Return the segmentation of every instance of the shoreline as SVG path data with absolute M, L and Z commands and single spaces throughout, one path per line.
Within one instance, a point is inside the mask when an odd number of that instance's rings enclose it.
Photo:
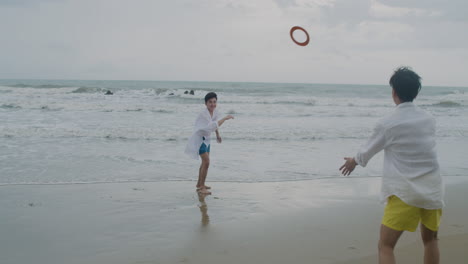
M 384 207 L 378 200 L 381 178 L 355 178 L 351 176 L 338 181 L 334 178 L 301 181 L 248 183 L 212 182 L 213 195 L 200 197 L 195 193 L 194 182 L 190 181 L 55 185 L 20 185 L 0 187 L 0 205 L 3 210 L 0 220 L 0 229 L 4 233 L 0 245 L 0 253 L 8 264 L 27 263 L 98 263 L 102 264 L 113 263 L 240 263 L 325 263 L 367 263 L 362 261 L 372 261 L 375 251 L 380 221 Z M 463 203 L 464 192 L 468 186 L 468 177 L 445 177 L 447 185 L 446 207 L 441 223 L 441 256 L 444 261 L 444 241 L 454 238 L 468 243 L 468 205 Z M 397 246 L 404 248 L 417 246 L 418 234 L 406 232 Z M 467 256 L 453 246 L 459 257 Z M 461 263 L 458 258 L 450 259 L 450 263 Z
M 0 183 L 0 188 L 5 188 L 9 186 L 45 186 L 90 185 L 115 184 L 151 184 L 180 183 L 195 183 L 198 181 L 195 179 L 186 179 L 168 180 L 132 180 L 100 181 L 78 182 L 49 182 L 43 183 L 39 182 L 23 183 Z M 369 179 L 373 180 L 382 178 L 382 176 L 368 176 L 364 175 L 360 176 L 343 176 L 329 175 L 329 176 L 310 178 L 305 179 L 305 178 L 294 179 L 276 180 L 252 181 L 226 180 L 218 180 L 214 179 L 209 181 L 210 183 L 229 184 L 263 184 L 284 183 L 307 182 L 325 180 L 337 180 L 358 179 Z M 458 175 L 446 175 L 442 178 L 449 178 L 450 182 L 457 181 L 457 178 L 462 179 L 462 180 L 468 176 Z

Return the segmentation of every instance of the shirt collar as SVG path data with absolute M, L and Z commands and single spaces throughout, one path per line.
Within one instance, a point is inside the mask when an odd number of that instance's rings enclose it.
M 207 114 L 211 119 L 212 117 L 208 109 L 208 108 L 205 107 L 205 114 Z M 217 108 L 215 108 L 213 112 L 213 117 L 214 117 L 217 111 Z
M 396 107 L 399 108 L 413 107 L 415 106 L 413 102 L 403 102 L 405 103 L 401 103 Z

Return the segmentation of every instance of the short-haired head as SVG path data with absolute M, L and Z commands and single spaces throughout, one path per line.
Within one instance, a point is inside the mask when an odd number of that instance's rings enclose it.
M 205 105 L 210 99 L 215 98 L 216 98 L 217 101 L 217 94 L 213 92 L 210 92 L 206 94 L 205 97 Z
M 399 99 L 403 102 L 412 102 L 416 97 L 421 89 L 421 77 L 410 68 L 408 67 L 401 67 L 396 69 L 390 79 L 389 83 L 395 92 Z

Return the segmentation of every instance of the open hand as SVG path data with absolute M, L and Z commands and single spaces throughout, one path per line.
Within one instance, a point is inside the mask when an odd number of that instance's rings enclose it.
M 339 170 L 340 170 L 343 175 L 346 176 L 350 175 L 351 173 L 355 168 L 357 164 L 354 158 L 347 157 L 343 158 L 346 160 L 345 164 L 341 166 Z
M 222 143 L 222 138 L 219 136 L 217 136 L 217 141 L 218 143 Z

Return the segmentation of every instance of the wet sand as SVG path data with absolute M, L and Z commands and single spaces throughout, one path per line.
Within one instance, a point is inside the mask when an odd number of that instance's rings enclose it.
M 463 234 L 457 235 L 442 236 L 439 240 L 439 244 L 441 255 L 441 263 L 467 263 L 468 257 L 467 245 L 468 239 L 468 234 Z M 423 248 L 422 243 L 418 241 L 419 242 L 412 243 L 408 245 L 400 246 L 395 251 L 397 263 L 423 263 Z M 377 263 L 378 259 L 377 254 L 369 256 L 344 261 L 342 264 L 366 264 Z
M 7 264 L 32 263 L 81 263 L 118 263 L 337 263 L 375 263 L 379 225 L 384 207 L 378 201 L 380 178 L 356 178 L 350 177 L 293 182 L 265 183 L 242 183 L 210 182 L 214 194 L 204 197 L 196 194 L 193 182 L 129 183 L 57 185 L 34 185 L 0 186 L 0 231 L 0 255 Z M 446 177 L 447 187 L 447 206 L 444 210 L 440 235 L 442 263 L 465 263 L 467 256 L 464 246 L 468 241 L 468 205 L 465 201 L 465 191 L 468 186 L 468 177 Z M 397 257 L 403 263 L 411 263 L 423 257 L 418 232 L 404 234 L 398 246 Z

